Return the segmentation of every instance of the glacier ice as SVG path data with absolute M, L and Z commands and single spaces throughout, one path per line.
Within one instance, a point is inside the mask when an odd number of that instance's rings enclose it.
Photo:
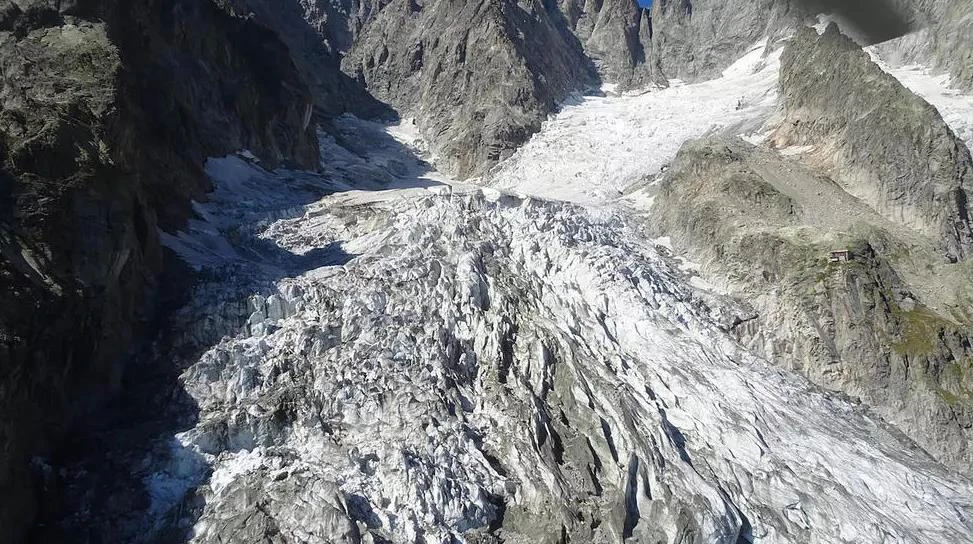
M 746 352 L 726 333 L 741 310 L 695 281 L 691 269 L 656 241 L 643 238 L 638 215 L 622 207 L 588 206 L 455 184 L 408 166 L 370 191 L 348 190 L 355 181 L 330 174 L 267 172 L 237 156 L 212 162 L 218 191 L 201 209 L 203 222 L 171 241 L 172 247 L 199 266 L 223 270 L 223 279 L 202 288 L 179 316 L 186 331 L 212 325 L 213 315 L 235 316 L 180 380 L 199 407 L 199 421 L 177 439 L 205 462 L 196 479 L 203 504 L 193 518 L 193 542 L 245 541 L 270 527 L 287 542 L 495 542 L 555 542 L 563 535 L 582 542 L 959 542 L 973 539 L 973 485 L 948 472 L 862 407 L 832 396 Z M 232 247 L 217 262 L 201 262 L 193 248 L 216 236 Z M 348 156 L 341 176 L 369 175 L 367 158 Z M 376 131 L 377 127 L 346 117 L 347 130 Z M 296 207 L 312 187 L 327 196 Z M 300 258 L 322 248 L 330 248 L 322 260 Z M 272 180 L 281 189 L 268 194 L 264 185 Z
M 449 181 L 419 157 L 426 150 L 408 121 L 394 128 L 342 116 L 322 138 L 323 172 L 266 171 L 249 152 L 209 160 L 206 169 L 216 188 L 183 232 L 162 235 L 166 245 L 194 268 L 199 280 L 187 304 L 172 315 L 160 362 L 171 365 L 170 354 L 191 354 L 178 380 L 193 410 L 184 427 L 133 453 L 128 468 L 149 499 L 121 519 L 105 518 L 127 541 L 152 542 L 184 530 L 192 542 L 465 542 L 932 543 L 973 541 L 973 483 L 951 473 L 866 409 L 767 363 L 737 344 L 728 332 L 746 311 L 699 279 L 693 264 L 674 256 L 666 240 L 646 237 L 642 214 L 651 207 L 652 191 L 626 190 L 650 184 L 685 140 L 718 128 L 758 138 L 774 107 L 777 54 L 761 42 L 720 80 L 634 95 L 590 98 L 566 107 L 480 187 Z M 896 73 L 921 88 L 960 132 L 971 125 L 969 98 L 947 92 L 919 70 Z

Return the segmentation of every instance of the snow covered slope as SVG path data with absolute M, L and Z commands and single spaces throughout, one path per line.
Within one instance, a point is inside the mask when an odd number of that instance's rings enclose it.
M 656 175 L 675 155 L 684 142 L 713 130 L 734 127 L 741 135 L 758 131 L 775 106 L 780 49 L 769 48 L 767 40 L 755 45 L 746 56 L 726 70 L 722 78 L 690 85 L 673 80 L 669 88 L 654 90 L 636 95 L 585 97 L 574 104 L 568 105 L 544 124 L 543 128 L 510 158 L 499 165 L 485 179 L 493 187 L 540 196 L 583 203 L 603 203 L 617 198 L 628 186 Z
M 488 185 L 510 191 L 580 203 L 601 204 L 617 199 L 627 188 L 653 178 L 669 163 L 684 142 L 711 132 L 728 131 L 752 141 L 760 141 L 762 126 L 772 115 L 777 104 L 777 82 L 781 41 L 771 44 L 765 40 L 757 44 L 718 79 L 689 85 L 674 80 L 668 89 L 657 89 L 634 95 L 586 97 L 566 106 L 544 124 L 543 129 L 509 159 L 498 165 L 484 180 Z M 910 89 L 936 107 L 953 130 L 969 146 L 973 146 L 973 97 L 949 88 L 949 75 L 933 75 L 921 66 L 892 67 L 882 61 L 875 48 L 868 48 L 873 59 Z

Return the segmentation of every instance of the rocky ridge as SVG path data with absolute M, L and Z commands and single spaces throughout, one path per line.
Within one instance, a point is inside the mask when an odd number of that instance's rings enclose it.
M 620 89 L 630 89 L 665 83 L 658 72 L 651 69 L 649 62 L 652 44 L 652 21 L 649 9 L 643 8 L 633 1 L 613 0 L 602 2 L 575 0 L 566 0 L 559 5 L 567 23 L 583 45 L 585 52 L 594 62 L 604 81 L 618 85 Z
M 0 511 L 0 541 L 17 542 L 36 508 L 28 460 L 49 450 L 75 422 L 110 398 L 119 385 L 125 360 L 153 319 L 162 254 L 157 227 L 181 226 L 190 213 L 190 199 L 201 197 L 210 185 L 201 168 L 203 156 L 246 147 L 275 165 L 286 161 L 312 169 L 316 165 L 315 133 L 309 124 L 311 99 L 284 49 L 269 32 L 231 14 L 212 2 L 72 3 L 18 0 L 0 3 L 0 38 L 2 175 L 0 179 L 0 290 L 4 293 L 0 311 L 0 485 L 6 505 Z
M 274 31 L 287 46 L 294 63 L 312 94 L 318 114 L 325 120 L 349 112 L 367 118 L 394 119 L 396 114 L 389 106 L 377 100 L 363 89 L 359 81 L 340 70 L 340 57 L 353 42 L 354 32 L 362 24 L 355 8 L 363 10 L 368 4 L 337 3 L 312 0 L 297 1 L 245 0 L 233 0 L 234 11 L 252 18 L 262 26 Z
M 657 229 L 703 267 L 706 279 L 753 304 L 755 314 L 734 329 L 744 342 L 784 366 L 809 376 L 814 382 L 862 400 L 956 470 L 970 472 L 970 407 L 968 369 L 971 353 L 970 264 L 954 261 L 967 253 L 968 212 L 965 196 L 971 163 L 966 145 L 951 132 L 934 108 L 879 69 L 860 48 L 831 25 L 821 37 L 810 28 L 799 32 L 782 54 L 780 124 L 767 143 L 781 152 L 757 148 L 734 138 L 705 140 L 687 145 L 680 152 L 661 185 L 651 219 Z M 848 262 L 828 262 L 833 250 L 849 250 Z M 894 211 L 896 206 L 915 206 L 915 212 Z M 860 82 L 848 95 L 846 81 Z
M 742 1 L 700 0 L 659 0 L 653 2 L 651 13 L 653 33 L 652 37 L 650 63 L 656 66 L 665 79 L 678 79 L 691 82 L 718 77 L 721 72 L 759 41 L 768 37 L 773 41 L 785 35 L 809 15 L 795 8 L 789 1 L 769 0 Z
M 704 277 L 721 291 L 735 295 L 751 304 L 752 312 L 733 327 L 734 333 L 747 345 L 783 367 L 804 374 L 817 384 L 861 400 L 956 470 L 970 471 L 970 403 L 967 365 L 971 355 L 970 317 L 964 307 L 973 291 L 963 278 L 969 267 L 941 263 L 926 271 L 924 264 L 938 259 L 935 245 L 883 217 L 796 160 L 762 150 L 738 139 L 714 139 L 687 144 L 680 152 L 658 194 L 652 220 L 660 232 L 671 238 L 673 246 L 701 265 Z M 848 262 L 831 262 L 831 251 L 848 250 Z
M 359 2 L 339 3 L 251 0 L 240 4 L 252 10 L 257 20 L 276 30 L 289 45 L 299 65 L 313 82 L 317 67 L 340 61 L 343 70 L 378 98 L 394 107 L 398 114 L 414 120 L 435 154 L 440 168 L 463 178 L 482 174 L 539 130 L 541 122 L 570 95 L 597 88 L 600 77 L 623 88 L 663 82 L 645 67 L 651 31 L 648 13 L 631 0 L 612 0 L 602 3 L 566 2 L 558 6 L 543 2 L 463 2 L 437 1 L 418 3 L 405 0 L 387 3 Z M 339 93 L 325 89 L 316 93 L 321 104 L 333 104 Z
M 440 169 L 462 178 L 480 174 L 510 153 L 538 130 L 543 119 L 570 94 L 596 85 L 597 75 L 577 40 L 563 24 L 560 12 L 541 1 L 513 2 L 437 0 L 421 6 L 409 0 L 397 0 L 376 10 L 364 24 L 341 64 L 345 71 L 356 76 L 377 97 L 397 107 L 403 115 L 413 118 L 431 146 Z
M 907 225 L 938 241 L 949 259 L 966 259 L 973 250 L 973 238 L 969 202 L 973 189 L 973 163 L 966 145 L 951 130 L 934 107 L 913 93 L 871 61 L 863 50 L 831 23 L 821 37 L 811 28 L 802 29 L 784 51 L 781 68 L 781 99 L 784 117 L 772 138 L 776 147 L 814 145 L 815 151 L 805 157 L 827 172 L 851 194 L 861 199 L 890 219 Z M 850 87 L 847 81 L 859 82 Z

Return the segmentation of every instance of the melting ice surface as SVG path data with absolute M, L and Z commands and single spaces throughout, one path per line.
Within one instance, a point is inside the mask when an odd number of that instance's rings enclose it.
M 199 422 L 178 437 L 170 460 L 145 480 L 156 492 L 154 510 L 176 509 L 178 490 L 197 487 L 206 504 L 190 520 L 194 542 L 246 541 L 268 526 L 290 541 L 486 542 L 499 530 L 507 542 L 530 542 L 566 531 L 576 542 L 815 542 L 936 543 L 973 541 L 973 489 L 855 404 L 831 396 L 743 351 L 724 331 L 738 309 L 693 280 L 664 247 L 640 238 L 637 217 L 613 202 L 626 187 L 651 178 L 673 157 L 681 142 L 719 126 L 754 134 L 773 106 L 777 56 L 758 47 L 716 82 L 676 86 L 638 96 L 591 98 L 566 108 L 490 179 L 496 191 L 455 184 L 415 159 L 412 148 L 419 143 L 408 125 L 388 128 L 346 117 L 337 122 L 341 138 L 322 135 L 323 173 L 267 172 L 243 155 L 212 160 L 207 168 L 218 188 L 189 229 L 165 242 L 208 277 L 176 319 L 205 350 L 180 379 L 199 407 Z M 205 467 L 185 462 L 185 451 L 203 459 Z

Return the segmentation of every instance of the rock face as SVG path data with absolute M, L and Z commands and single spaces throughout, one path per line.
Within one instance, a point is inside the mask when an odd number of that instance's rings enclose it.
M 651 50 L 652 26 L 649 10 L 642 8 L 633 0 L 609 0 L 602 2 L 591 0 L 566 0 L 561 3 L 561 9 L 568 24 L 583 45 L 585 53 L 593 60 L 604 81 L 618 84 L 622 88 L 634 88 L 661 81 L 653 80 L 657 74 L 651 70 L 648 61 Z
M 973 164 L 969 151 L 946 124 L 936 109 L 904 87 L 894 77 L 882 71 L 850 38 L 844 37 L 832 23 L 821 37 L 809 27 L 799 32 L 782 56 L 780 87 L 784 120 L 772 139 L 778 147 L 812 145 L 816 147 L 813 157 L 851 194 L 863 200 L 889 219 L 906 225 L 939 242 L 943 250 L 950 259 L 967 259 L 973 252 L 973 226 L 971 222 L 969 201 L 973 191 Z
M 340 58 L 343 69 L 371 92 L 407 117 L 413 117 L 432 148 L 440 168 L 462 177 L 482 174 L 536 132 L 544 118 L 571 93 L 597 86 L 598 75 L 625 88 L 644 85 L 654 79 L 646 63 L 651 27 L 647 11 L 639 8 L 634 0 L 612 0 L 602 3 L 569 0 L 557 8 L 546 2 L 464 2 L 444 0 L 421 3 L 403 0 L 388 3 L 370 2 L 270 1 L 248 0 L 258 20 L 277 30 L 298 57 L 298 65 L 313 82 L 321 68 Z M 342 95 L 332 81 L 311 88 L 327 88 L 317 95 L 324 109 Z
M 703 266 L 707 279 L 753 305 L 754 315 L 733 327 L 736 334 L 746 343 L 784 367 L 803 373 L 820 385 L 861 399 L 940 459 L 968 474 L 972 457 L 970 425 L 973 411 L 970 383 L 973 319 L 966 308 L 972 289 L 965 264 L 939 264 L 926 270 L 927 263 L 937 261 L 934 244 L 880 215 L 800 163 L 735 139 L 718 138 L 688 143 L 677 157 L 659 192 L 653 220 L 662 233 L 672 237 L 673 244 Z M 830 262 L 831 250 L 848 249 L 848 262 Z M 949 307 L 942 303 L 940 290 L 959 290 Z
M 99 404 L 118 386 L 123 362 L 153 315 L 152 305 L 161 258 L 157 227 L 180 225 L 190 213 L 190 198 L 201 196 L 209 184 L 201 172 L 202 157 L 246 147 L 273 164 L 288 161 L 312 169 L 316 164 L 316 140 L 309 121 L 311 101 L 282 45 L 268 32 L 210 2 L 170 1 L 61 3 L 21 0 L 0 2 L 0 71 L 3 75 L 0 120 L 0 253 L 0 414 L 0 490 L 5 498 L 0 514 L 0 541 L 15 542 L 34 509 L 28 465 L 31 456 L 40 455 L 91 406 Z
M 789 1 L 771 0 L 656 0 L 651 9 L 652 35 L 650 63 L 658 68 L 665 78 L 695 81 L 718 77 L 723 70 L 739 58 L 757 42 L 767 37 L 782 37 L 785 31 L 803 19 L 805 12 L 793 7 Z
M 930 39 L 931 59 L 935 66 L 950 73 L 955 86 L 968 92 L 973 90 L 973 51 L 966 45 L 973 42 L 973 6 L 960 0 L 945 0 L 935 3 L 933 9 L 929 10 L 931 23 Z
M 908 34 L 881 46 L 886 57 L 901 63 L 920 63 L 951 74 L 958 89 L 970 89 L 973 79 L 970 54 L 964 44 L 969 43 L 973 29 L 973 6 L 962 0 L 858 0 L 851 2 L 835 0 L 660 0 L 654 2 L 651 13 L 652 37 L 650 64 L 665 77 L 693 81 L 713 78 L 758 40 L 781 37 L 804 24 L 815 23 L 818 13 L 837 18 L 844 31 L 852 35 L 863 45 L 878 43 Z
M 954 87 L 967 92 L 973 90 L 973 54 L 965 45 L 973 41 L 973 5 L 961 0 L 896 0 L 904 12 L 909 13 L 915 33 L 882 45 L 882 51 L 884 56 L 903 64 L 920 63 L 937 70 L 950 73 Z
M 313 96 L 317 111 L 325 117 L 332 117 L 348 112 L 364 117 L 392 118 L 395 114 L 388 106 L 378 101 L 364 90 L 359 82 L 340 71 L 340 55 L 352 44 L 356 29 L 362 24 L 356 10 L 363 9 L 364 5 L 316 0 L 289 0 L 285 1 L 263 0 L 234 0 L 233 4 L 238 12 L 249 14 L 261 25 L 273 30 L 288 47 L 290 55 Z
M 442 168 L 462 178 L 479 174 L 509 154 L 539 128 L 546 115 L 570 93 L 595 85 L 598 76 L 577 40 L 564 25 L 560 11 L 543 2 L 436 0 L 420 4 L 410 0 L 398 0 L 374 7 L 342 62 L 345 72 L 356 75 L 376 97 L 391 104 L 408 116 L 413 116 Z

